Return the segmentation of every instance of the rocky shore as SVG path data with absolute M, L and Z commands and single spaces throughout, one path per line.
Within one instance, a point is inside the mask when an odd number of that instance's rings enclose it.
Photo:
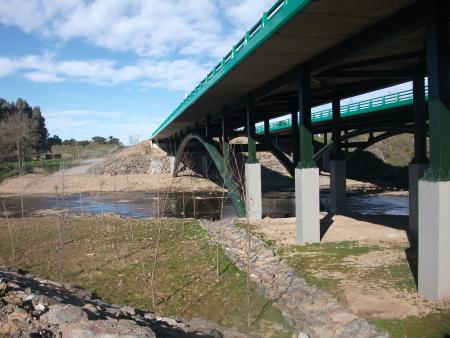
M 227 329 L 208 322 L 202 319 L 187 320 L 179 318 L 160 317 L 154 314 L 127 306 L 105 303 L 86 290 L 67 284 L 39 278 L 30 274 L 14 268 L 0 267 L 0 336 L 44 338 L 57 337 L 67 338 L 100 337 L 114 338 L 125 337 L 130 338 L 153 337 L 210 337 L 214 338 L 227 337 L 249 337 L 232 329 Z
M 266 247 L 262 241 L 248 233 L 243 229 L 236 227 L 233 220 L 225 220 L 221 222 L 202 221 L 203 226 L 207 229 L 213 241 L 223 246 L 227 254 L 239 269 L 246 271 L 250 261 L 250 278 L 258 287 L 258 291 L 266 298 L 271 300 L 281 311 L 286 320 L 294 327 L 301 332 L 299 337 L 321 338 L 328 337 L 387 337 L 387 335 L 379 332 L 364 319 L 352 313 L 328 294 L 314 287 L 309 286 L 297 273 L 280 259 L 272 249 Z M 250 245 L 250 256 L 248 249 Z

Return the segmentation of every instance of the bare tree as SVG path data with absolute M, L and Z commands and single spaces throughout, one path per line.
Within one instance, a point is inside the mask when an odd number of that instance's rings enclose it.
M 16 113 L 10 115 L 4 120 L 0 122 L 0 148 L 2 148 L 4 152 L 9 153 L 14 152 L 16 156 L 18 164 L 19 174 L 23 174 L 23 164 L 25 155 L 32 153 L 34 148 L 39 142 L 39 137 L 37 130 L 38 125 L 34 119 L 31 119 L 23 113 Z

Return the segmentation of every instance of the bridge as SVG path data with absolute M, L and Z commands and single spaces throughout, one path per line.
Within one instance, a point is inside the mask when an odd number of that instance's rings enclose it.
M 296 239 L 299 244 L 320 242 L 319 183 L 318 159 L 326 154 L 330 155 L 330 211 L 337 215 L 345 210 L 346 182 L 346 162 L 350 148 L 358 150 L 397 134 L 410 133 L 414 135 L 414 158 L 409 168 L 410 214 L 409 231 L 418 236 L 418 292 L 426 297 L 440 299 L 450 297 L 450 207 L 450 101 L 449 2 L 444 0 L 353 1 L 349 0 L 278 0 L 201 81 L 154 132 L 152 138 L 168 151 L 175 176 L 184 151 L 192 147 L 202 148 L 210 156 L 222 178 L 238 215 L 253 218 L 262 218 L 261 167 L 257 160 L 256 151 L 271 151 L 295 179 Z M 229 141 L 238 136 L 246 136 L 247 144 L 239 146 L 239 151 L 247 153 L 244 188 L 237 180 L 231 157 L 233 146 Z M 412 89 L 346 105 L 341 104 L 344 99 L 411 81 Z M 331 142 L 326 142 L 322 149 L 315 151 L 314 138 L 318 134 L 331 135 Z M 357 135 L 368 135 L 366 142 L 348 142 Z M 331 104 L 331 109 L 312 112 L 312 107 Z M 276 122 L 272 121 L 287 115 L 291 118 Z M 427 151 L 427 136 L 431 145 Z

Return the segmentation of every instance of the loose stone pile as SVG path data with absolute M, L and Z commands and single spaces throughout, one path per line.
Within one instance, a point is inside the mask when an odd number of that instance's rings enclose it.
M 57 337 L 68 338 L 101 337 L 114 338 L 125 337 L 130 338 L 153 337 L 210 337 L 214 338 L 227 337 L 248 337 L 243 334 L 230 329 L 226 329 L 200 319 L 187 320 L 162 317 L 127 306 L 106 303 L 96 298 L 88 291 L 66 284 L 38 278 L 30 274 L 21 273 L 16 269 L 0 268 L 0 336 L 18 337 Z
M 169 161 L 167 157 L 151 157 L 147 155 L 136 157 L 128 157 L 118 158 L 110 160 L 106 160 L 98 165 L 89 169 L 89 172 L 93 174 L 104 175 L 104 174 L 111 175 L 144 174 L 168 174 L 170 169 Z
M 273 301 L 275 306 L 281 310 L 286 320 L 294 327 L 302 332 L 304 337 L 306 333 L 310 338 L 319 337 L 388 337 L 378 332 L 364 319 L 350 312 L 329 295 L 321 290 L 307 285 L 304 279 L 298 276 L 296 272 L 279 259 L 273 250 L 266 247 L 263 242 L 253 236 L 249 236 L 245 230 L 236 227 L 232 220 L 227 220 L 215 222 L 205 220 L 201 222 L 209 233 L 213 241 L 220 243 L 225 249 L 227 254 L 241 270 L 247 271 L 249 239 L 250 239 L 250 279 L 258 285 L 258 291 L 265 297 Z

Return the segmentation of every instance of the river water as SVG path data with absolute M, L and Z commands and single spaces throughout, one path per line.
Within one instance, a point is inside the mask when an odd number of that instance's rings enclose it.
M 223 197 L 221 193 L 172 193 L 167 196 L 158 197 L 157 193 L 151 192 L 114 192 L 114 193 L 71 195 L 62 196 L 50 195 L 40 195 L 24 196 L 24 216 L 53 214 L 57 209 L 65 209 L 76 214 L 103 214 L 112 213 L 127 217 L 144 218 L 157 216 L 159 207 L 164 217 L 192 217 L 214 219 L 220 219 Z M 358 213 L 364 215 L 400 215 L 405 216 L 409 214 L 407 196 L 389 195 L 384 194 L 364 195 L 348 195 L 347 208 L 350 213 Z M 290 192 L 263 193 L 263 215 L 274 217 L 292 217 L 295 213 L 294 194 Z M 20 197 L 1 198 L 5 203 L 8 215 L 13 218 L 21 215 L 21 202 Z M 222 217 L 233 217 L 235 213 L 231 201 L 224 199 Z M 321 193 L 321 210 L 328 210 L 329 197 L 327 193 Z

